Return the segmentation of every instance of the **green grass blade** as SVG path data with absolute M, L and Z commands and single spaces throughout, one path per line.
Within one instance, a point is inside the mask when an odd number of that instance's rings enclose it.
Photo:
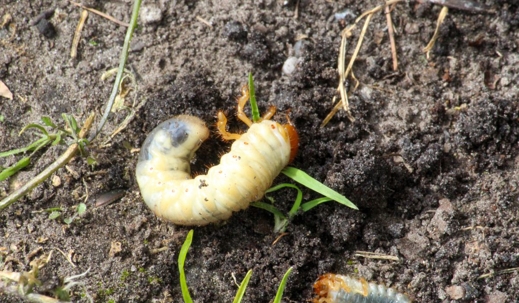
M 249 73 L 248 77 L 249 95 L 251 107 L 252 119 L 254 123 L 258 122 L 260 119 L 260 115 L 255 96 L 255 88 L 252 73 Z
M 250 279 L 252 274 L 252 270 L 249 270 L 246 275 L 244 279 L 241 283 L 239 288 L 233 301 L 233 303 L 240 303 L 243 297 Z
M 186 280 L 184 269 L 185 260 L 189 249 L 191 245 L 193 236 L 193 230 L 190 230 L 181 248 L 178 259 L 178 267 L 180 275 L 180 282 L 182 295 L 185 303 L 193 303 L 191 296 L 190 296 Z
M 10 150 L 3 152 L 0 153 L 0 158 L 2 157 L 6 157 L 8 156 L 17 154 L 26 152 L 27 150 L 28 152 L 28 147 L 24 147 L 22 148 Z
M 57 126 L 52 122 L 51 118 L 47 116 L 42 116 L 44 117 L 41 117 L 42 122 L 46 125 L 53 128 L 57 128 Z
M 259 202 L 255 202 L 251 203 L 251 206 L 259 208 L 270 212 L 275 216 L 277 216 L 283 219 L 286 219 L 286 216 L 282 213 L 277 208 L 270 204 L 258 201 Z
M 35 128 L 39 130 L 46 136 L 48 136 L 48 133 L 46 129 L 42 126 L 38 124 L 33 123 L 26 125 L 19 133 L 19 135 L 23 134 L 26 131 L 31 128 Z
M 134 31 L 137 26 L 138 17 L 141 4 L 142 0 L 133 0 L 133 6 L 132 13 L 130 21 L 130 26 L 128 27 L 120 56 L 119 65 L 116 77 L 109 100 L 106 105 L 103 115 L 98 125 L 95 130 L 88 139 L 89 141 L 93 141 L 99 134 L 103 128 L 110 114 L 117 95 L 118 95 L 119 91 L 119 86 L 122 80 L 130 48 L 130 44 Z
M 301 204 L 303 196 L 303 194 L 300 188 L 295 185 L 287 183 L 281 183 L 267 190 L 266 193 L 268 193 L 273 192 L 286 187 L 292 188 L 297 190 L 297 196 L 295 201 L 291 209 L 288 214 L 289 220 L 295 216 Z
M 305 203 L 301 206 L 301 209 L 305 212 L 313 208 L 318 205 L 326 202 L 333 201 L 333 199 L 326 197 L 320 197 L 322 198 L 315 199 Z
M 326 197 L 330 198 L 337 202 L 353 209 L 358 210 L 355 204 L 354 204 L 344 196 L 323 184 L 302 171 L 293 167 L 287 167 L 281 171 L 282 173 L 297 182 L 321 194 Z
M 30 164 L 30 159 L 29 157 L 25 157 L 21 159 L 17 162 L 17 163 L 5 169 L 0 172 L 0 181 L 2 181 L 6 179 L 16 173 Z
M 273 302 L 274 303 L 279 303 L 281 302 L 284 290 L 285 289 L 288 278 L 293 269 L 293 267 L 290 267 L 284 275 L 279 287 L 275 298 Z

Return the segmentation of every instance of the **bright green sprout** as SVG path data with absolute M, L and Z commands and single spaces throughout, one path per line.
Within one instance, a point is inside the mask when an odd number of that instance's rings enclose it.
M 233 303 L 240 303 L 245 293 L 247 286 L 252 275 L 252 270 L 249 270 L 240 285 L 235 297 L 233 301 Z
M 290 267 L 284 275 L 280 284 L 274 300 L 273 303 L 280 303 L 282 299 L 283 293 L 289 276 L 293 269 L 293 267 Z
M 187 253 L 191 245 L 193 237 L 193 230 L 190 230 L 181 248 L 178 259 L 178 266 L 180 277 L 180 283 L 182 295 L 185 303 L 193 303 L 191 296 L 190 296 L 186 280 L 184 269 L 185 260 L 187 255 Z
M 252 74 L 250 71 L 248 77 L 249 98 L 249 99 L 251 107 L 252 119 L 254 123 L 259 122 L 261 118 L 255 96 L 255 88 Z
M 69 225 L 79 216 L 80 216 L 85 212 L 87 207 L 85 203 L 81 203 L 76 207 L 76 211 L 72 217 L 63 219 L 63 222 Z M 60 217 L 63 211 L 60 207 L 55 207 L 47 209 L 45 211 L 49 212 L 49 218 L 50 220 L 54 220 Z

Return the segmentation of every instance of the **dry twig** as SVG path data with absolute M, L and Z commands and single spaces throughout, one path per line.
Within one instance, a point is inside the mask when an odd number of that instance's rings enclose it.
M 440 12 L 437 22 L 437 25 L 434 33 L 433 36 L 428 44 L 423 48 L 423 52 L 425 52 L 428 59 L 429 59 L 429 53 L 432 48 L 433 48 L 436 41 L 439 35 L 439 30 L 442 23 L 443 23 L 448 12 L 448 7 L 444 6 Z
M 129 24 L 118 20 L 113 17 L 109 15 L 92 8 L 87 7 L 79 3 L 69 0 L 70 3 L 74 5 L 82 8 L 91 12 L 107 19 L 113 22 L 125 27 L 129 27 Z
M 88 10 L 83 9 L 81 13 L 79 21 L 75 31 L 73 41 L 72 40 L 71 52 L 70 54 L 72 59 L 77 57 L 77 50 L 81 36 L 81 33 L 86 20 L 88 16 Z
M 387 7 L 386 5 L 385 10 L 387 22 L 388 33 L 390 41 L 391 51 L 393 62 L 393 70 L 396 71 L 398 70 L 398 59 L 396 51 L 396 47 L 394 35 L 394 30 L 392 21 L 391 16 L 391 10 L 388 5 Z

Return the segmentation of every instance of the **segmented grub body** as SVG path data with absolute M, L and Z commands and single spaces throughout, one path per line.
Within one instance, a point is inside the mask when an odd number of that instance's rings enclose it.
M 314 285 L 314 291 L 317 296 L 313 301 L 315 303 L 410 303 L 412 302 L 405 294 L 399 293 L 395 290 L 375 283 L 369 283 L 364 279 L 357 279 L 347 276 L 328 273 L 320 277 Z
M 293 149 L 286 126 L 270 120 L 265 120 L 252 124 L 247 132 L 236 136 L 236 141 L 232 144 L 230 152 L 222 156 L 220 164 L 210 168 L 206 175 L 199 175 L 192 179 L 190 173 L 190 162 L 199 146 L 208 137 L 209 132 L 203 121 L 193 116 L 179 115 L 158 125 L 149 135 L 142 146 L 136 171 L 137 180 L 145 203 L 158 216 L 179 225 L 204 225 L 229 218 L 233 212 L 247 208 L 250 202 L 260 199 L 271 185 L 273 180 L 289 162 Z

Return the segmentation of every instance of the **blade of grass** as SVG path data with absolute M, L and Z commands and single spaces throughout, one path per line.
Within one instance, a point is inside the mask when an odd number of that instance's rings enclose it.
M 249 73 L 248 78 L 249 94 L 249 98 L 251 106 L 252 119 L 254 123 L 258 122 L 260 119 L 260 115 L 255 96 L 255 90 L 253 78 L 252 73 Z
M 358 210 L 355 204 L 354 204 L 344 196 L 323 184 L 302 171 L 293 167 L 287 167 L 281 171 L 284 174 L 295 181 L 323 195 L 323 196 L 328 197 L 339 203 L 351 208 Z
M 286 284 L 288 280 L 288 278 L 293 269 L 293 267 L 290 267 L 284 275 L 280 284 L 279 288 L 278 288 L 276 296 L 273 302 L 274 303 L 280 303 L 282 299 L 283 293 L 286 286 Z
M 43 137 L 41 138 L 27 146 L 22 148 L 11 150 L 3 152 L 0 153 L 0 158 L 2 157 L 6 157 L 8 156 L 26 152 L 34 150 L 36 148 L 46 141 L 49 140 L 48 137 Z
M 46 129 L 42 126 L 38 124 L 33 123 L 26 125 L 19 133 L 19 135 L 23 134 L 26 131 L 31 128 L 35 128 L 39 130 L 46 136 L 48 136 L 48 133 Z
M 6 179 L 16 173 L 30 164 L 30 159 L 29 157 L 25 157 L 21 159 L 18 162 L 12 166 L 9 167 L 0 172 L 0 181 L 2 181 Z
M 301 206 L 301 209 L 305 212 L 319 205 L 320 204 L 331 201 L 333 201 L 333 199 L 326 197 L 320 197 L 322 198 L 315 199 L 305 203 Z
M 182 295 L 185 303 L 191 303 L 193 302 L 189 292 L 185 276 L 184 266 L 186 257 L 189 249 L 191 245 L 193 236 L 193 230 L 190 230 L 181 248 L 178 259 L 178 267 L 180 275 L 180 282 Z
M 289 220 L 295 216 L 301 204 L 303 196 L 302 191 L 295 185 L 286 183 L 282 183 L 270 188 L 265 192 L 268 193 L 273 192 L 287 187 L 296 189 L 297 191 L 297 196 L 293 205 L 288 215 Z
M 42 122 L 46 125 L 53 128 L 57 128 L 57 125 L 52 122 L 51 118 L 47 116 L 42 116 L 44 117 L 41 117 Z
M 109 100 L 104 111 L 103 116 L 101 120 L 96 128 L 94 132 L 88 139 L 91 142 L 97 137 L 107 120 L 119 91 L 119 87 L 123 77 L 125 67 L 129 52 L 131 39 L 134 31 L 137 26 L 138 15 L 140 8 L 142 0 L 134 0 L 133 10 L 130 22 L 130 25 L 127 30 L 120 57 L 118 70 L 117 73 Z
M 251 206 L 253 206 L 270 212 L 275 216 L 279 217 L 283 219 L 286 219 L 286 216 L 277 209 L 277 208 L 270 204 L 263 202 L 257 201 L 259 202 L 255 202 L 251 203 Z
M 249 270 L 246 275 L 239 288 L 233 301 L 233 303 L 240 303 L 243 297 L 250 279 L 252 274 L 252 270 Z

